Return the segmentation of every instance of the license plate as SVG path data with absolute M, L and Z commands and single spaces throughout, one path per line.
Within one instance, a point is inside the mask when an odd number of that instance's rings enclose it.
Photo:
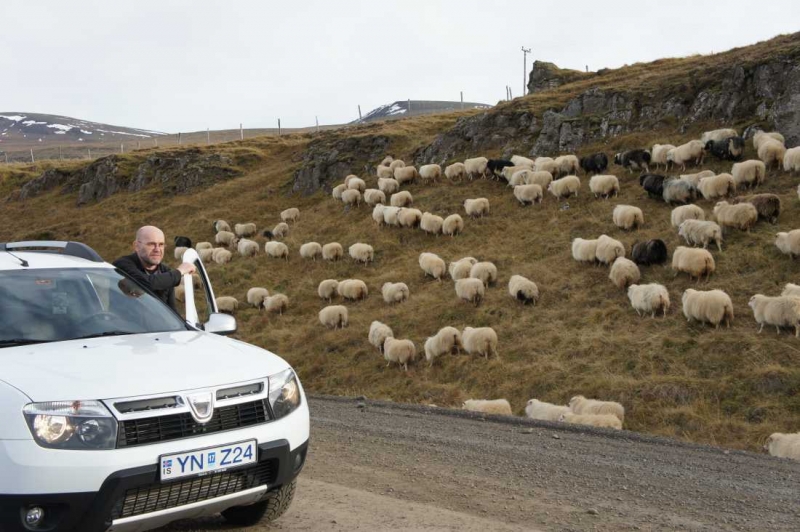
M 159 460 L 160 470 L 160 480 L 165 481 L 172 480 L 189 476 L 200 476 L 252 464 L 257 462 L 257 441 L 253 439 L 247 441 L 180 453 L 162 455 Z

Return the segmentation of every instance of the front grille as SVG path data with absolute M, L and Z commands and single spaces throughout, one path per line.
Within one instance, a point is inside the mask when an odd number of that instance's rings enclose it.
M 190 413 L 184 413 L 122 421 L 119 424 L 117 447 L 128 447 L 166 441 L 235 429 L 264 423 L 270 420 L 267 399 L 216 408 L 210 421 L 204 424 L 197 423 L 192 417 Z
M 156 483 L 127 490 L 124 496 L 117 501 L 112 510 L 111 518 L 116 519 L 129 517 L 172 508 L 235 493 L 265 484 L 270 485 L 275 481 L 279 469 L 278 459 L 271 459 L 237 470 L 162 484 Z

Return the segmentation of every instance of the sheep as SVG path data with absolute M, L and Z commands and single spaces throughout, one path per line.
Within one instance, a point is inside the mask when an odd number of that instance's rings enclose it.
M 484 284 L 479 279 L 467 278 L 455 280 L 455 287 L 456 295 L 461 299 L 467 302 L 474 303 L 477 307 L 484 298 L 485 292 Z
M 461 279 L 469 278 L 469 274 L 472 266 L 478 262 L 474 257 L 465 257 L 455 261 L 451 262 L 448 269 L 448 272 L 454 281 Z
M 334 306 L 325 306 L 318 314 L 320 323 L 326 327 L 335 329 L 338 328 L 342 328 L 342 329 L 348 325 L 348 311 L 346 307 L 341 305 L 336 305 Z
M 385 223 L 384 216 L 385 206 L 382 204 L 378 204 L 373 208 L 372 215 L 373 220 L 378 224 L 379 228 Z
M 510 296 L 524 305 L 531 303 L 534 307 L 539 297 L 539 291 L 537 285 L 532 281 L 520 275 L 512 275 L 509 281 L 508 288 Z
M 337 293 L 338 281 L 334 279 L 327 279 L 320 282 L 318 286 L 318 294 L 321 299 L 326 300 L 330 303 L 332 299 Z
M 795 172 L 800 171 L 800 146 L 786 150 L 784 155 L 783 162 L 783 167 L 785 172 L 790 172 L 793 176 Z
M 569 155 L 565 155 L 555 158 L 554 162 L 557 174 L 561 176 L 577 174 L 580 168 L 579 160 L 576 156 L 571 154 Z M 537 168 L 537 170 L 546 170 L 543 168 Z
M 774 326 L 779 335 L 781 327 L 789 327 L 794 328 L 796 337 L 800 337 L 800 298 L 789 296 L 770 297 L 760 294 L 756 294 L 749 300 L 748 305 L 753 311 L 755 320 L 760 326 L 758 332 L 762 332 L 764 325 Z
M 462 332 L 461 338 L 464 349 L 469 355 L 480 355 L 486 358 L 493 356 L 500 359 L 497 349 L 498 339 L 496 332 L 490 327 L 481 327 L 479 328 L 465 327 Z
M 682 272 L 688 274 L 690 278 L 696 277 L 699 283 L 702 276 L 706 275 L 709 280 L 711 275 L 715 270 L 715 262 L 713 256 L 705 249 L 698 249 L 678 246 L 673 253 L 672 263 L 671 266 L 675 273 L 675 277 Z
M 663 184 L 666 178 L 663 176 L 655 174 L 642 174 L 639 179 L 640 186 L 647 192 L 649 197 L 656 199 L 663 199 Z
M 220 245 L 224 245 L 228 247 L 235 247 L 238 243 L 238 238 L 235 234 L 228 231 L 223 231 L 216 232 L 215 238 L 215 242 Z
M 210 249 L 203 249 L 197 250 L 198 255 L 201 261 L 205 263 L 213 260 L 213 253 L 216 248 L 212 248 Z
M 212 259 L 215 263 L 220 265 L 228 263 L 232 260 L 232 253 L 228 250 L 224 248 L 216 248 L 212 254 Z
M 346 205 L 350 206 L 354 205 L 357 207 L 361 204 L 362 196 L 358 190 L 354 189 L 348 189 L 342 192 L 342 202 Z
M 423 349 L 427 361 L 431 367 L 435 359 L 442 355 L 451 353 L 455 349 L 459 349 L 461 344 L 461 333 L 455 327 L 447 326 L 440 329 L 434 336 L 426 338 Z
M 597 239 L 592 240 L 588 240 L 580 238 L 575 238 L 572 242 L 571 246 L 573 259 L 579 262 L 589 262 L 596 263 Z
M 529 400 L 526 404 L 525 412 L 526 417 L 536 420 L 551 421 L 558 421 L 560 416 L 563 414 L 570 413 L 569 406 L 557 405 L 541 401 L 534 398 Z
M 604 234 L 597 238 L 597 242 L 595 256 L 598 262 L 608 265 L 613 263 L 618 257 L 625 257 L 625 249 L 622 243 Z
M 348 252 L 351 258 L 356 262 L 366 265 L 370 262 L 374 262 L 374 250 L 371 245 L 363 243 L 354 243 L 349 247 Z
M 589 173 L 600 173 L 605 171 L 608 166 L 608 158 L 605 153 L 599 152 L 601 153 L 596 153 L 580 158 L 580 166 L 588 176 Z
M 385 193 L 377 189 L 366 189 L 363 195 L 363 198 L 366 204 L 373 207 L 378 204 L 383 204 L 386 202 L 386 198 Z
M 336 242 L 331 242 L 333 243 L 328 243 L 322 246 L 322 259 L 329 261 L 336 261 L 340 260 L 343 256 L 343 248 L 341 244 Z
M 237 250 L 240 255 L 247 257 L 252 257 L 257 255 L 260 247 L 258 243 L 252 240 L 242 238 L 237 245 Z
M 554 176 L 558 174 L 558 167 L 556 164 L 555 160 L 549 157 L 538 157 L 534 162 L 533 171 L 546 171 L 550 173 Z
M 696 188 L 697 188 L 701 179 L 707 177 L 712 177 L 716 175 L 714 171 L 710 170 L 704 170 L 699 172 L 691 174 L 683 174 L 679 176 L 680 179 L 688 182 L 692 184 Z
M 343 192 L 347 189 L 346 185 L 342 184 L 335 186 L 332 190 L 332 197 L 337 200 L 341 200 Z
M 297 222 L 300 217 L 300 212 L 298 208 L 290 208 L 285 210 L 280 213 L 281 220 L 284 222 Z
M 387 166 L 378 166 L 376 169 L 376 174 L 379 180 L 384 179 L 390 178 L 394 181 L 394 170 Z
M 364 194 L 366 189 L 366 185 L 365 181 L 355 176 L 351 176 L 350 180 L 345 183 L 348 189 L 354 190 L 358 190 L 360 193 Z
M 317 258 L 322 256 L 322 247 L 319 243 L 315 242 L 309 242 L 301 245 L 299 249 L 299 253 L 301 258 L 314 260 L 316 262 Z
M 569 175 L 560 179 L 552 181 L 548 186 L 547 189 L 550 193 L 558 199 L 567 198 L 571 197 L 573 194 L 577 199 L 580 186 L 580 179 L 574 175 Z
M 607 428 L 621 430 L 622 428 L 622 422 L 615 416 L 608 414 L 603 414 L 599 415 L 593 414 L 576 414 L 568 412 L 560 415 L 558 421 L 572 424 L 576 424 L 601 428 Z
M 717 223 L 710 221 L 694 220 L 690 219 L 684 221 L 679 227 L 678 235 L 683 238 L 687 244 L 691 246 L 700 245 L 706 250 L 711 241 L 715 242 L 719 251 L 722 251 L 721 246 L 723 239 L 722 230 Z
M 397 160 L 393 160 L 389 165 L 389 168 L 393 171 L 398 168 L 406 167 L 404 161 L 403 161 L 399 159 L 395 159 Z
M 389 304 L 395 303 L 399 303 L 407 301 L 409 297 L 409 287 L 404 283 L 393 283 L 387 282 L 382 285 L 381 291 L 384 301 Z
M 513 155 L 509 160 L 516 166 L 527 166 L 533 169 L 535 162 L 527 157 L 517 155 Z
M 428 212 L 422 213 L 420 224 L 420 228 L 425 232 L 431 234 L 437 235 L 442 232 L 442 228 L 444 221 L 442 217 L 432 214 Z
M 399 215 L 400 208 L 396 207 L 385 207 L 382 209 L 383 219 L 385 224 L 391 226 L 399 226 L 398 213 Z
M 758 130 L 753 136 L 753 146 L 756 151 L 758 151 L 761 145 L 761 144 L 775 140 L 781 143 L 781 144 L 785 144 L 785 139 L 783 135 L 777 132 L 765 132 Z
M 624 230 L 628 230 L 641 227 L 644 223 L 642 210 L 638 207 L 627 205 L 617 205 L 614 209 L 612 215 L 613 223 L 618 227 Z
M 668 251 L 665 242 L 659 239 L 652 239 L 647 241 L 634 243 L 632 247 L 631 256 L 634 263 L 643 265 L 662 264 L 667 261 Z
M 733 164 L 731 171 L 735 187 L 738 188 L 749 186 L 755 187 L 764 182 L 766 177 L 766 165 L 761 161 L 753 159 Z
M 542 199 L 543 199 L 541 186 L 534 184 L 522 185 L 515 186 L 513 194 L 522 206 L 530 205 L 534 203 L 541 203 Z
M 722 173 L 717 175 L 701 179 L 697 187 L 698 190 L 706 200 L 715 200 L 732 194 L 736 192 L 736 185 L 732 175 L 727 173 Z
M 442 227 L 442 231 L 444 235 L 449 235 L 452 237 L 463 232 L 464 226 L 464 222 L 461 216 L 457 214 L 452 214 L 444 219 Z
M 768 140 L 768 141 L 761 143 L 757 151 L 758 157 L 764 163 L 767 168 L 770 168 L 773 164 L 780 168 L 787 151 L 783 143 L 776 140 Z
M 464 161 L 465 172 L 471 182 L 476 176 L 484 177 L 486 173 L 488 163 L 488 159 L 484 157 L 479 157 L 475 158 L 471 158 Z
M 462 405 L 462 409 L 469 411 L 495 415 L 502 415 L 511 416 L 512 414 L 511 408 L 509 402 L 505 399 L 488 400 L 472 399 L 467 399 Z
M 503 175 L 508 183 L 509 188 L 525 183 L 525 181 L 528 176 L 533 174 L 533 171 L 528 167 L 508 167 L 503 169 Z
M 781 296 L 800 297 L 800 286 L 792 283 L 787 283 L 784 288 L 785 289 L 781 292 Z
M 392 177 L 387 178 L 378 178 L 378 189 L 385 194 L 391 195 L 396 192 L 400 189 L 400 184 Z
M 413 228 L 420 226 L 422 214 L 420 210 L 409 208 L 399 208 L 397 215 L 397 222 L 400 227 Z
M 670 150 L 675 148 L 676 146 L 669 144 L 655 144 L 651 150 L 651 163 L 655 164 L 657 168 L 660 165 L 664 165 L 665 169 L 667 166 L 667 152 Z
M 710 140 L 705 143 L 705 150 L 721 160 L 739 160 L 741 157 L 744 150 L 745 142 L 743 138 L 738 136 L 733 136 L 720 140 Z
M 624 290 L 628 285 L 637 283 L 641 277 L 638 266 L 632 261 L 623 257 L 618 257 L 614 262 L 610 271 L 609 278 L 615 286 Z
M 379 165 L 382 167 L 386 167 L 388 168 L 391 163 L 394 159 L 391 155 L 386 155 Z
M 204 241 L 202 242 L 198 242 L 194 248 L 198 251 L 205 249 L 211 249 L 215 246 L 210 242 Z
M 671 217 L 671 225 L 676 228 L 680 227 L 682 222 L 691 219 L 705 221 L 705 212 L 699 206 L 693 205 L 686 205 L 684 206 L 679 206 L 672 210 Z
M 775 243 L 776 247 L 783 253 L 788 255 L 793 259 L 798 256 L 800 256 L 800 229 L 787 232 L 781 232 L 777 233 Z
M 759 218 L 763 218 L 773 224 L 777 223 L 778 217 L 781 211 L 781 200 L 776 194 L 758 194 L 747 197 L 736 197 L 731 201 L 734 205 L 746 202 L 752 204 L 756 209 Z
M 652 318 L 655 318 L 657 312 L 662 311 L 665 318 L 670 306 L 670 300 L 668 291 L 662 284 L 655 283 L 641 285 L 633 284 L 628 287 L 627 295 L 631 303 L 631 305 L 640 317 L 650 312 Z
M 589 185 L 590 191 L 594 194 L 595 198 L 602 197 L 606 199 L 612 195 L 618 196 L 619 192 L 619 182 L 617 177 L 613 175 L 608 175 L 596 174 L 590 178 Z
M 664 201 L 668 204 L 680 203 L 684 204 L 688 204 L 696 198 L 697 192 L 696 188 L 690 183 L 684 180 L 671 178 L 664 181 L 662 194 Z
M 733 305 L 729 296 L 721 290 L 699 291 L 692 289 L 687 289 L 684 293 L 682 297 L 683 312 L 688 322 L 695 320 L 712 324 L 718 329 L 720 324 L 724 321 L 729 329 L 730 323 L 734 317 Z
M 238 310 L 239 304 L 238 300 L 234 297 L 228 296 L 219 296 L 221 297 L 216 297 L 215 301 L 219 312 L 234 314 Z
M 243 224 L 235 224 L 234 228 L 234 232 L 236 236 L 241 238 L 253 236 L 257 233 L 257 229 L 256 224 L 252 223 L 245 223 Z
M 369 343 L 378 349 L 382 353 L 385 340 L 390 337 L 394 337 L 394 334 L 392 330 L 388 325 L 376 320 L 371 323 L 368 338 Z
M 529 185 L 536 184 L 540 186 L 543 190 L 547 190 L 549 185 L 553 181 L 553 177 L 551 173 L 546 171 L 528 171 L 524 183 Z
M 473 265 L 470 270 L 470 278 L 475 278 L 480 280 L 487 288 L 491 285 L 495 284 L 497 280 L 497 268 L 493 263 L 484 261 L 485 262 L 478 262 Z
M 742 203 L 735 205 L 731 205 L 724 201 L 717 203 L 713 210 L 714 215 L 718 223 L 722 227 L 732 227 L 749 232 L 751 227 L 758 221 L 758 212 L 752 203 Z
M 280 316 L 286 310 L 288 309 L 289 301 L 288 297 L 283 294 L 274 294 L 271 296 L 269 296 L 264 299 L 263 306 L 266 312 L 277 312 Z
M 271 231 L 265 230 L 261 235 L 269 240 L 283 238 L 288 235 L 289 231 L 289 227 L 287 223 L 283 222 L 279 222 Z
M 650 171 L 648 166 L 651 160 L 651 154 L 647 150 L 639 149 L 635 149 L 615 154 L 614 163 L 628 169 L 629 173 L 630 173 L 632 169 L 638 169 L 646 172 Z
M 444 173 L 447 178 L 452 181 L 458 180 L 459 182 L 466 177 L 466 168 L 464 164 L 465 163 L 457 162 L 446 167 Z
M 667 151 L 667 162 L 679 165 L 684 171 L 687 163 L 693 161 L 696 166 L 702 164 L 705 152 L 705 144 L 699 140 L 693 140 Z
M 399 184 L 410 183 L 414 181 L 419 175 L 417 169 L 413 166 L 406 167 L 402 167 L 394 169 L 394 178 Z
M 771 456 L 800 460 L 800 433 L 790 434 L 776 432 L 770 435 L 764 447 L 768 451 Z
M 265 244 L 265 251 L 267 255 L 273 258 L 285 258 L 288 263 L 289 260 L 289 252 L 288 248 L 285 244 L 280 242 L 270 241 Z
M 368 296 L 368 289 L 364 281 L 356 279 L 345 279 L 347 280 L 340 281 L 337 287 L 337 293 L 344 298 L 352 301 L 366 299 Z
M 392 337 L 388 337 L 384 342 L 384 346 L 383 351 L 385 360 L 387 360 L 387 367 L 393 362 L 395 362 L 407 371 L 408 367 L 408 362 L 414 361 L 417 354 L 417 350 L 415 345 L 411 340 L 405 339 L 396 339 Z
M 344 183 L 347 188 L 359 188 L 357 187 L 351 187 L 350 184 L 353 179 L 358 179 L 358 175 L 350 174 L 344 178 Z
M 730 137 L 734 137 L 738 136 L 737 130 L 728 128 L 723 128 L 704 132 L 701 136 L 700 141 L 704 143 L 704 144 L 709 141 L 717 141 L 724 140 Z
M 625 410 L 622 404 L 614 401 L 605 401 L 593 399 L 588 399 L 582 395 L 578 395 L 571 398 L 569 402 L 569 406 L 572 413 L 576 414 L 597 415 L 610 415 L 614 416 L 622 423 L 624 424 Z
M 409 191 L 404 190 L 391 195 L 390 200 L 390 205 L 396 207 L 405 207 L 409 206 L 413 204 L 413 197 Z
M 215 234 L 221 232 L 219 231 L 224 231 L 231 232 L 231 227 L 226 221 L 222 220 L 217 220 L 212 223 L 213 230 Z
M 419 257 L 419 264 L 426 276 L 429 275 L 440 282 L 446 271 L 446 266 L 444 260 L 434 253 L 422 252 Z
M 437 179 L 441 178 L 442 171 L 440 166 L 437 164 L 428 164 L 420 167 L 419 171 L 419 175 L 421 179 L 425 184 L 431 181 L 435 183 Z
M 489 214 L 490 210 L 489 200 L 485 198 L 478 198 L 474 199 L 468 199 L 464 200 L 463 204 L 466 214 L 474 218 L 478 216 L 482 217 Z
M 189 248 L 183 246 L 179 246 L 174 249 L 174 253 L 175 259 L 180 260 L 182 260 L 183 256 L 183 255 Z

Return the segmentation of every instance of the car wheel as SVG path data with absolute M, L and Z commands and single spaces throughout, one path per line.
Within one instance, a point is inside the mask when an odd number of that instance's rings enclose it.
M 229 508 L 221 512 L 223 517 L 231 524 L 239 526 L 251 526 L 256 524 L 264 518 L 269 522 L 276 520 L 288 509 L 293 499 L 296 488 L 296 479 L 276 490 L 268 492 L 265 499 L 257 503 L 245 506 L 237 506 Z

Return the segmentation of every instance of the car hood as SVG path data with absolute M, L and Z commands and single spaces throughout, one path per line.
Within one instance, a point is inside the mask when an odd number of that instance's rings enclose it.
M 174 392 L 251 380 L 277 373 L 289 367 L 288 363 L 270 352 L 249 344 L 205 332 L 186 331 L 181 332 L 142 334 L 48 343 L 0 349 L 0 380 L 12 385 L 36 402 L 66 400 L 108 399 Z

